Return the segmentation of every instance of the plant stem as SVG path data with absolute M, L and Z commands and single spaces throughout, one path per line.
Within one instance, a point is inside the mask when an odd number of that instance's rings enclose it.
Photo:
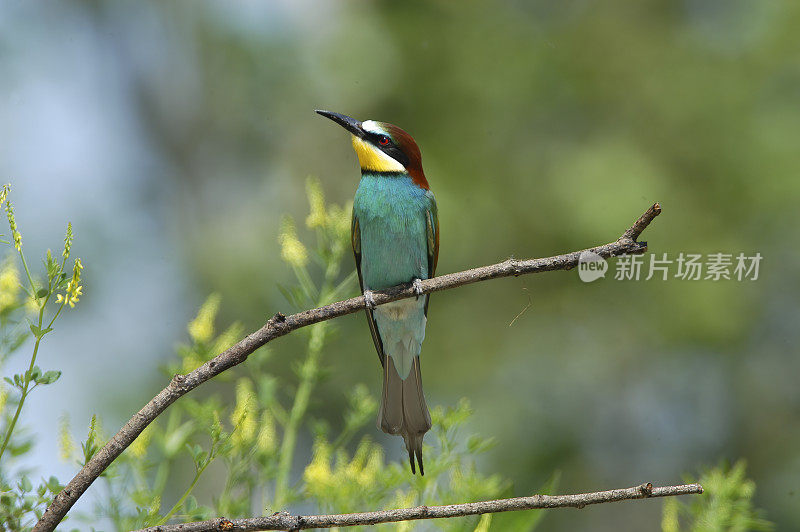
M 306 412 L 311 393 L 316 382 L 319 368 L 319 360 L 327 327 L 325 322 L 313 326 L 307 349 L 308 354 L 301 369 L 301 381 L 296 393 L 285 429 L 280 451 L 280 456 L 276 480 L 274 503 L 274 507 L 280 509 L 286 504 L 288 483 L 296 442 L 299 426 Z
M 173 506 L 169 511 L 157 524 L 157 526 L 166 524 L 165 523 L 170 519 L 191 493 L 204 471 L 213 460 L 211 453 L 202 467 L 197 470 L 193 481 L 178 501 Z
M 26 262 L 24 255 L 20 248 L 19 254 L 22 263 L 32 290 L 33 296 L 36 302 L 39 303 L 39 298 L 36 287 L 32 278 L 32 276 Z M 41 318 L 39 324 L 41 327 Z
M 6 431 L 2 447 L 0 447 L 0 458 L 1 460 L 11 438 L 14 429 L 19 417 L 25 401 L 29 392 L 29 386 L 31 379 L 32 371 L 35 365 L 36 360 L 41 339 L 41 336 L 37 336 L 28 370 L 24 375 L 23 381 L 24 381 L 19 402 L 14 416 Z M 41 331 L 45 304 L 42 304 L 39 311 L 38 326 Z
M 319 370 L 319 362 L 328 326 L 326 322 L 313 325 L 307 348 L 307 356 L 300 370 L 301 381 L 298 387 L 285 427 L 281 446 L 275 486 L 274 507 L 280 509 L 288 502 L 287 490 L 296 443 L 298 430 L 307 410 L 312 391 L 316 383 Z M 318 304 L 325 304 L 331 297 L 331 291 L 332 282 L 338 271 L 338 261 L 341 257 L 333 257 L 326 267 L 324 284 L 319 291 L 319 299 Z
M 36 360 L 40 343 L 43 336 L 41 333 L 44 320 L 44 311 L 52 293 L 52 280 L 48 280 L 48 293 L 42 302 L 40 299 L 37 290 L 23 253 L 20 249 L 19 255 L 32 290 L 34 299 L 39 306 L 38 322 L 37 326 L 40 332 L 36 339 L 28 371 L 24 375 L 23 381 L 24 381 L 16 411 L 7 429 L 0 452 L 0 458 L 1 460 L 8 445 L 26 399 L 32 388 L 29 388 L 32 371 L 35 365 Z M 64 301 L 48 324 L 47 328 L 51 327 L 63 308 L 65 303 Z

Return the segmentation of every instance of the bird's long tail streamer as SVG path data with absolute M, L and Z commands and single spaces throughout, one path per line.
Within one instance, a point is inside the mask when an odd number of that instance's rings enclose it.
M 406 379 L 400 378 L 391 355 L 385 358 L 382 400 L 378 418 L 378 425 L 385 433 L 402 435 L 409 457 L 412 473 L 416 473 L 415 458 L 421 474 L 425 475 L 422 456 L 422 443 L 424 435 L 431 427 L 431 420 L 424 396 L 421 377 L 419 356 L 414 357 L 412 369 Z

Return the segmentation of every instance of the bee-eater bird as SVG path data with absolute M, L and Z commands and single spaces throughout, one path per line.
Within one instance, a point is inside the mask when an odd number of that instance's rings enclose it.
M 415 459 L 423 476 L 422 443 L 424 435 L 432 426 L 423 392 L 419 357 L 425 333 L 429 296 L 421 293 L 420 280 L 434 276 L 439 251 L 439 230 L 437 206 L 422 169 L 420 150 L 411 136 L 400 128 L 391 124 L 369 120 L 362 122 L 335 112 L 316 110 L 319 114 L 333 120 L 351 133 L 353 145 L 361 167 L 361 179 L 354 199 L 351 236 L 360 285 L 367 303 L 366 313 L 373 340 L 383 369 L 383 389 L 377 424 L 385 433 L 402 435 L 409 455 L 411 470 L 415 473 Z M 419 296 L 389 303 L 376 307 L 372 291 L 411 282 Z

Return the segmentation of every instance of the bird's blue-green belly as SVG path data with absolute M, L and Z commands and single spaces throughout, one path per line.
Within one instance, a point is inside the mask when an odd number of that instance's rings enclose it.
M 375 227 L 367 228 L 362 228 L 361 233 L 362 241 L 362 273 L 366 289 L 377 290 L 412 281 L 415 278 L 427 278 L 427 250 L 424 239 L 421 243 L 420 238 L 401 231 L 389 231 Z
M 361 273 L 365 290 L 378 290 L 411 281 L 416 278 L 428 279 L 428 254 L 427 221 L 428 211 L 431 207 L 431 196 L 411 182 L 410 177 L 392 177 L 363 175 L 354 202 L 354 216 L 358 219 L 360 233 Z M 424 310 L 427 295 L 416 299 L 407 299 L 379 306 L 373 313 L 385 352 L 394 362 L 400 377 L 404 379 L 408 377 L 415 356 L 419 356 L 425 333 L 426 319 Z
M 426 219 L 429 201 L 424 191 L 415 186 L 408 177 L 375 177 L 364 175 L 354 200 L 354 214 L 359 221 L 361 237 L 361 268 L 365 289 L 376 290 L 411 281 L 415 278 L 428 278 L 427 224 Z

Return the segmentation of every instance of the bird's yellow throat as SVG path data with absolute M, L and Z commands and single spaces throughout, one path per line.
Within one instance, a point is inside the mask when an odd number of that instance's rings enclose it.
M 360 165 L 362 170 L 378 172 L 402 172 L 406 171 L 405 167 L 400 163 L 376 147 L 360 138 L 352 135 L 352 143 L 358 157 Z

